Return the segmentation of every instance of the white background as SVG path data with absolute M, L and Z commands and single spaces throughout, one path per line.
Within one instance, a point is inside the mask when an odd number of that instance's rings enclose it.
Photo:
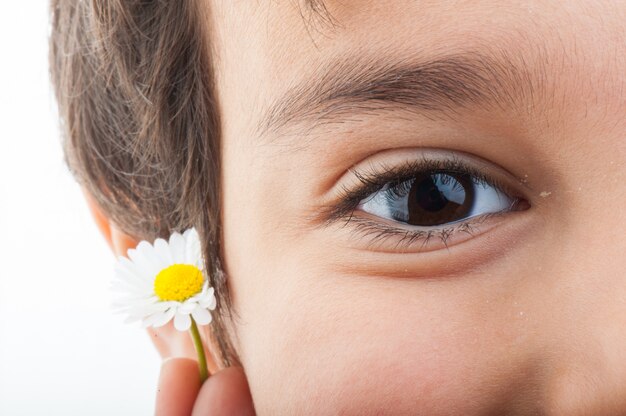
M 109 282 L 112 276 L 114 258 L 92 222 L 79 188 L 73 180 L 63 162 L 52 91 L 49 84 L 47 63 L 48 5 L 45 1 L 0 1 L 0 415 L 147 415 L 153 413 L 154 399 L 159 360 L 143 330 L 122 323 L 123 318 L 110 312 Z

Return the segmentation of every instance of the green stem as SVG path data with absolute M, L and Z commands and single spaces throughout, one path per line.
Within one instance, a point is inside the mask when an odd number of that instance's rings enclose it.
M 198 363 L 200 375 L 201 383 L 204 383 L 208 378 L 208 373 L 207 362 L 204 348 L 203 343 L 198 330 L 195 320 L 191 316 L 191 326 L 190 331 L 191 335 L 198 357 Z

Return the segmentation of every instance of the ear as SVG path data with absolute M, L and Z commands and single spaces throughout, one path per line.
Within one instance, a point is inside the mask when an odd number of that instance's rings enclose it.
M 181 332 L 175 329 L 172 322 L 160 328 L 149 328 L 147 331 L 160 356 L 164 359 L 178 357 L 190 358 L 195 360 L 197 357 L 191 338 L 188 332 Z M 126 234 L 117 227 L 106 215 L 88 191 L 83 188 L 83 193 L 92 216 L 98 228 L 113 252 L 116 256 L 126 256 L 128 250 L 136 247 L 139 241 L 133 237 Z M 216 351 L 216 346 L 207 344 L 210 342 L 207 336 L 204 337 L 205 352 L 208 369 L 212 375 L 220 369 L 211 351 Z

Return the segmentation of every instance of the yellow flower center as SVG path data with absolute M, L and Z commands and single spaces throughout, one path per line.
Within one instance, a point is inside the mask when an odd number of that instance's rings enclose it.
M 204 283 L 202 272 L 195 266 L 187 264 L 174 264 L 160 271 L 156 277 L 154 283 L 154 293 L 163 301 L 177 301 L 181 302 L 200 292 Z

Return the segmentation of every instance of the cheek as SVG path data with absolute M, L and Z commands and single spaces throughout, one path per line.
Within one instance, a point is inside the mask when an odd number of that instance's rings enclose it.
M 277 195 L 263 199 L 254 192 L 255 184 L 241 180 L 241 186 L 224 188 L 238 190 L 225 195 L 224 223 L 225 227 L 224 249 L 233 304 L 236 309 L 236 347 L 247 375 L 258 414 L 295 414 L 310 415 L 333 414 L 415 414 L 416 408 L 429 415 L 503 414 L 502 407 L 516 394 L 522 396 L 530 378 L 537 376 L 532 357 L 537 348 L 529 339 L 518 339 L 519 333 L 529 333 L 522 325 L 516 301 L 529 298 L 528 294 L 511 283 L 517 279 L 495 279 L 510 275 L 511 263 L 490 267 L 483 276 L 469 273 L 459 279 L 437 279 L 392 278 L 365 272 L 366 263 L 350 264 L 345 250 L 328 242 L 328 234 L 303 234 Z M 296 188 L 279 183 L 277 189 Z
M 480 299 L 480 293 L 468 294 L 468 290 L 477 290 L 463 284 L 452 286 L 400 279 L 375 278 L 362 276 L 309 274 L 307 270 L 286 261 L 273 270 L 275 279 L 283 283 L 280 287 L 256 286 L 256 294 L 246 298 L 247 305 L 254 304 L 253 298 L 267 300 L 265 307 L 258 304 L 242 310 L 244 325 L 240 327 L 241 354 L 259 414 L 412 414 L 417 408 L 430 415 L 481 414 L 497 410 L 512 391 L 523 389 L 524 373 L 531 371 L 523 354 L 515 355 L 510 347 L 515 341 L 513 325 L 502 325 L 500 320 L 485 320 L 485 310 L 468 303 L 467 299 Z M 280 275 L 293 277 L 281 280 Z

